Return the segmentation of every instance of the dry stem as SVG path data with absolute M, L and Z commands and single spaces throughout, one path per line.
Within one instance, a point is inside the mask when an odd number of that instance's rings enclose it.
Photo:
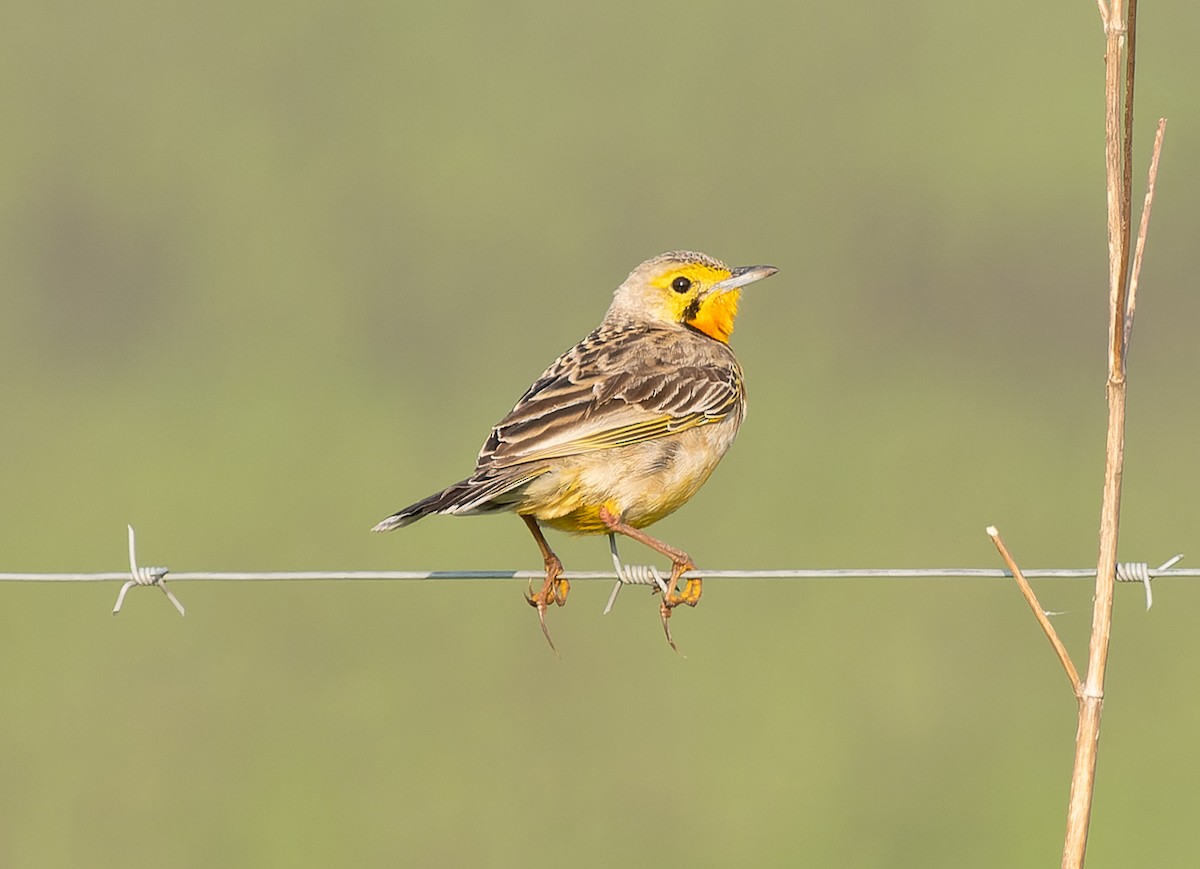
M 1132 97 L 1133 53 L 1130 49 L 1122 66 L 1122 52 L 1127 46 L 1126 15 L 1123 0 L 1110 0 L 1104 20 L 1106 40 L 1105 65 L 1105 121 L 1107 200 L 1110 275 L 1109 366 L 1107 386 L 1108 418 L 1098 560 L 1087 673 L 1079 698 L 1077 737 L 1062 861 L 1062 869 L 1083 869 L 1093 798 L 1101 712 L 1110 639 L 1119 523 L 1125 427 L 1128 231 L 1130 225 L 1129 160 L 1132 105 L 1122 115 L 1122 96 Z
M 1081 694 L 1074 769 L 1072 779 L 1062 866 L 1066 869 L 1081 869 L 1084 863 L 1093 797 L 1100 723 L 1104 693 L 1104 683 L 1110 639 L 1120 511 L 1121 481 L 1123 470 L 1126 396 L 1125 362 L 1136 303 L 1136 291 L 1155 188 L 1166 120 L 1160 120 L 1150 167 L 1146 197 L 1141 218 L 1127 300 L 1114 293 L 1112 299 L 1121 298 L 1124 307 L 1113 315 L 1113 327 L 1120 340 L 1120 354 L 1111 359 L 1107 390 L 1109 413 L 1099 552 L 1088 669 Z M 1124 198 L 1121 206 L 1130 212 L 1131 202 Z M 1109 176 L 1110 188 L 1120 181 Z
M 1079 702 L 1077 739 L 1062 863 L 1063 869 L 1081 869 L 1084 861 L 1093 799 L 1099 733 L 1112 620 L 1124 454 L 1126 403 L 1126 365 L 1138 284 L 1166 123 L 1160 119 L 1151 162 L 1147 190 L 1131 267 L 1132 192 L 1131 188 L 1136 24 L 1136 0 L 1097 0 L 1105 32 L 1105 148 L 1110 301 L 1107 390 L 1108 415 L 1106 454 L 1092 627 L 1086 676 L 1083 680 L 1029 585 L 994 528 L 987 529 L 1058 656 Z
M 1123 468 L 1126 408 L 1126 362 L 1136 302 L 1136 290 L 1156 179 L 1164 127 L 1160 120 L 1131 277 L 1130 268 L 1131 189 L 1136 18 L 1136 0 L 1129 0 L 1127 15 L 1122 0 L 1110 0 L 1109 4 L 1099 3 L 1106 34 L 1105 118 L 1110 281 L 1109 367 L 1107 384 L 1108 418 L 1098 560 L 1087 674 L 1077 695 L 1080 702 L 1076 747 L 1062 863 L 1063 869 L 1081 869 L 1084 863 L 1094 790 L 1098 744 L 1111 631 Z

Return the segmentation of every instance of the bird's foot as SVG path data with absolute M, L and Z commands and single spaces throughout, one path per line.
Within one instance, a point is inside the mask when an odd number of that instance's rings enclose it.
M 681 593 L 673 592 L 669 593 L 664 602 L 673 607 L 681 603 L 693 607 L 697 605 L 702 593 L 702 578 L 688 578 Z M 688 566 L 686 570 L 693 570 L 694 566 Z
M 690 562 L 674 562 L 671 578 L 660 602 L 660 615 L 667 641 L 673 650 L 679 652 L 678 648 L 672 637 L 669 622 L 674 607 L 682 603 L 692 607 L 696 606 L 702 594 L 702 578 L 688 578 L 681 593 L 675 591 L 678 580 L 683 573 L 694 570 L 695 566 Z
M 565 605 L 569 591 L 569 582 L 560 576 L 562 569 L 562 563 L 556 557 L 552 560 L 547 559 L 547 576 L 540 591 L 536 594 L 532 594 L 532 581 L 525 595 L 526 602 L 538 610 L 539 622 L 543 633 L 551 649 L 558 655 L 557 649 L 548 630 L 545 617 L 548 606 L 553 603 L 559 606 Z
M 673 608 L 682 602 L 693 607 L 699 602 L 702 590 L 702 580 L 698 578 L 687 578 L 682 594 L 676 592 L 678 581 L 684 573 L 694 570 L 695 566 L 690 556 L 683 551 L 650 536 L 641 530 L 630 525 L 605 505 L 600 508 L 599 517 L 610 532 L 610 541 L 613 534 L 620 533 L 649 547 L 671 559 L 673 567 L 669 581 L 661 588 L 655 588 L 656 592 L 661 591 L 660 614 L 667 641 L 674 650 L 678 652 L 669 627 L 669 621 Z M 611 544 L 616 569 L 619 577 L 622 570 L 616 555 L 615 540 Z

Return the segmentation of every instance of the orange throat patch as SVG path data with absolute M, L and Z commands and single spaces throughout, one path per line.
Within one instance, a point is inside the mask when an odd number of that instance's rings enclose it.
M 732 333 L 740 299 L 740 289 L 733 289 L 710 296 L 704 299 L 695 315 L 687 321 L 688 325 L 723 343 L 727 343 Z

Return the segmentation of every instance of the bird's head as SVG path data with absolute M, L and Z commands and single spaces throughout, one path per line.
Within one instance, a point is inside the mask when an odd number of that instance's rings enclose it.
M 616 322 L 643 322 L 655 324 L 673 324 L 694 329 L 726 344 L 733 330 L 742 287 L 777 273 L 775 267 L 763 265 L 732 268 L 706 254 L 689 251 L 673 251 L 656 256 L 636 267 L 616 291 L 605 321 Z

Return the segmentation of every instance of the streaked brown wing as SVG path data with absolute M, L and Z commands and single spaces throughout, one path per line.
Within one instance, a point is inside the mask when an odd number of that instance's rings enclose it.
M 479 456 L 479 468 L 498 468 L 623 446 L 661 437 L 723 419 L 739 407 L 742 395 L 741 376 L 732 355 L 721 349 L 704 355 L 705 361 L 695 362 L 697 354 L 680 352 L 679 342 L 708 341 L 684 333 L 640 329 L 598 330 L 558 359 L 531 387 L 510 413 L 494 427 Z M 676 363 L 674 357 L 690 360 Z

